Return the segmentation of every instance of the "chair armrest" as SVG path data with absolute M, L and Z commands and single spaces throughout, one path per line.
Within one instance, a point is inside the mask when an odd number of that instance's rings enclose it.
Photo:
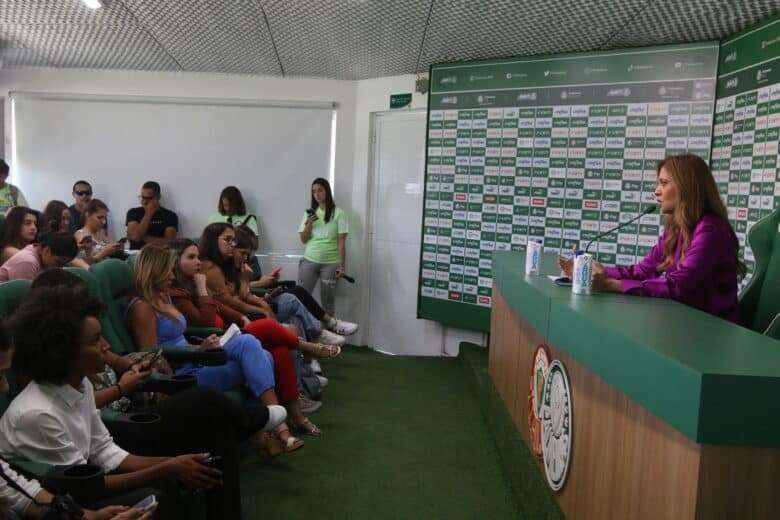
M 95 465 L 89 464 L 63 465 L 54 465 L 22 459 L 13 459 L 6 459 L 11 466 L 25 476 L 38 480 L 44 488 L 53 493 L 69 493 L 78 503 L 85 504 L 94 502 L 104 494 L 105 488 L 104 474 L 101 468 Z
M 225 352 L 221 349 L 213 349 L 201 350 L 196 347 L 188 346 L 155 346 L 144 350 L 155 350 L 162 349 L 164 357 L 172 364 L 179 365 L 189 363 L 200 364 L 206 366 L 218 366 L 226 363 L 227 360 Z
M 775 339 L 780 340 L 780 312 L 775 317 L 770 323 L 767 328 L 764 332 L 764 335 L 771 337 Z
M 155 373 L 145 381 L 143 386 L 142 391 L 147 392 L 158 392 L 168 394 L 174 394 L 187 389 L 197 386 L 197 379 L 191 375 L 168 375 Z
M 161 417 L 154 413 L 122 413 L 107 409 L 102 409 L 101 414 L 102 420 L 117 444 L 130 452 L 147 454 L 156 452 L 161 432 Z
M 212 334 L 221 335 L 224 333 L 224 329 L 216 327 L 208 327 L 192 326 L 188 326 L 185 331 L 184 336 L 195 336 L 199 337 L 204 338 Z

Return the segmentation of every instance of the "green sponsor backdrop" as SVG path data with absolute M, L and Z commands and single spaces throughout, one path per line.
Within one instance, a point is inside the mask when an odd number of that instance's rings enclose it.
M 431 70 L 418 316 L 461 327 L 487 331 L 492 301 L 492 252 L 498 250 L 524 250 L 529 240 L 542 240 L 545 251 L 566 254 L 573 246 L 582 247 L 599 233 L 633 217 L 649 203 L 654 203 L 655 162 L 669 154 L 691 152 L 710 159 L 719 44 L 713 41 L 695 44 L 467 63 L 434 65 Z M 648 253 L 660 234 L 659 216 L 651 215 L 593 244 L 592 249 L 605 264 L 631 264 Z
M 773 18 L 723 41 L 721 47 L 711 165 L 721 193 L 726 201 L 732 223 L 740 240 L 741 245 L 745 247 L 745 236 L 751 225 L 780 205 L 780 175 L 778 171 L 778 135 L 780 131 L 780 18 Z M 743 247 L 744 259 L 750 274 L 754 267 L 754 258 L 751 249 Z

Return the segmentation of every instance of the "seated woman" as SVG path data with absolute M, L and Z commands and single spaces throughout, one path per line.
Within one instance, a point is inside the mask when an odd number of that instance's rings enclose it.
M 62 267 L 71 263 L 76 256 L 78 251 L 74 236 L 67 231 L 49 232 L 41 238 L 39 243 L 27 246 L 18 252 L 0 267 L 0 281 L 6 281 L 16 279 L 32 279 L 43 269 L 54 267 Z
M 102 339 L 99 318 L 104 306 L 86 290 L 66 287 L 42 288 L 31 293 L 14 314 L 11 323 L 15 346 L 14 367 L 31 381 L 14 399 L 0 421 L 0 452 L 50 464 L 83 464 L 90 462 L 102 468 L 105 473 L 105 495 L 94 504 L 86 504 L 93 508 L 108 504 L 132 505 L 153 492 L 160 500 L 155 518 L 177 518 L 176 512 L 182 509 L 174 504 L 180 496 L 176 480 L 195 488 L 208 488 L 219 485 L 222 472 L 205 464 L 207 454 L 189 454 L 176 457 L 147 457 L 131 454 L 116 445 L 101 421 L 95 407 L 94 391 L 88 376 L 102 370 L 109 345 Z
M 258 225 L 255 215 L 251 214 L 247 215 L 246 205 L 239 189 L 234 186 L 228 186 L 221 191 L 219 198 L 218 207 L 218 211 L 208 218 L 208 224 L 221 222 L 225 222 L 235 226 L 240 225 L 245 225 L 249 227 L 256 236 L 259 236 Z
M 15 472 L 5 461 L 0 461 L 0 467 L 7 478 L 14 482 L 22 490 L 16 489 L 3 479 L 0 479 L 0 518 L 11 518 L 40 519 L 49 513 L 49 505 L 54 497 L 50 492 L 46 490 L 35 480 L 28 480 Z M 98 511 L 83 510 L 83 520 L 147 520 L 151 517 L 152 513 L 145 514 L 137 509 L 131 510 L 124 506 L 108 506 Z M 6 372 L 11 368 L 13 353 L 11 337 L 5 322 L 0 321 L 0 393 L 8 393 L 9 387 Z
M 36 239 L 38 232 L 38 222 L 39 212 L 29 208 L 21 206 L 17 206 L 8 211 L 5 218 L 0 224 L 0 266 L 23 248 L 33 243 Z
M 177 256 L 167 245 L 152 243 L 145 246 L 136 259 L 133 281 L 137 296 L 130 302 L 127 313 L 127 321 L 136 344 L 140 349 L 161 345 L 187 346 L 188 342 L 183 334 L 188 323 L 182 314 L 172 303 L 168 292 L 171 288 Z M 229 362 L 219 366 L 200 366 L 185 364 L 177 369 L 178 374 L 194 374 L 200 386 L 210 386 L 224 390 L 246 385 L 254 397 L 267 406 L 279 404 L 275 388 L 272 357 L 253 336 L 241 333 L 223 345 Z M 303 446 L 303 441 L 291 435 L 286 423 L 276 426 L 275 431 L 284 451 L 293 451 Z M 198 347 L 204 349 L 221 348 L 217 335 L 210 335 Z
M 82 222 L 83 226 L 75 232 L 75 238 L 81 249 L 79 256 L 89 264 L 108 257 L 122 249 L 122 244 L 118 242 L 114 242 L 109 239 L 105 228 L 109 209 L 100 199 L 92 199 L 85 207 L 83 211 Z M 87 245 L 81 247 L 82 242 Z
M 188 322 L 193 325 L 224 328 L 234 323 L 260 340 L 264 348 L 270 351 L 274 358 L 274 369 L 277 381 L 289 381 L 289 389 L 286 393 L 280 388 L 283 401 L 289 402 L 290 421 L 297 430 L 317 436 L 320 432 L 317 427 L 304 417 L 298 401 L 299 392 L 295 379 L 295 373 L 290 372 L 286 373 L 291 357 L 294 364 L 298 359 L 297 348 L 312 357 L 336 357 L 340 352 L 340 347 L 310 343 L 297 337 L 301 332 L 293 325 L 284 326 L 276 321 L 266 318 L 250 321 L 248 317 L 215 300 L 209 296 L 205 274 L 201 273 L 197 247 L 190 239 L 177 239 L 169 245 L 177 251 L 179 257 L 174 273 L 175 279 L 170 293 L 173 303 L 184 315 Z
M 289 293 L 282 293 L 273 299 L 276 309 L 272 309 L 269 300 L 271 295 L 261 298 L 250 293 L 248 288 L 247 277 L 243 275 L 242 269 L 244 262 L 243 257 L 237 256 L 236 249 L 237 239 L 233 227 L 226 223 L 217 223 L 206 226 L 198 244 L 202 263 L 201 270 L 206 275 L 208 288 L 214 298 L 232 309 L 252 317 L 266 317 L 293 324 L 302 332 L 306 339 L 321 343 L 336 345 L 343 345 L 345 341 L 343 337 L 322 328 L 320 322 L 310 314 L 296 297 Z
M 258 238 L 248 226 L 238 224 L 234 229 L 237 240 L 237 249 L 245 262 L 251 269 L 249 287 L 265 289 L 270 289 L 279 285 L 279 273 L 263 276 L 260 272 L 260 267 L 255 255 L 259 244 Z M 322 322 L 327 329 L 339 335 L 344 336 L 354 334 L 358 328 L 357 324 L 336 318 L 326 312 L 305 288 L 292 282 L 284 282 L 285 291 L 294 295 L 316 319 Z
M 738 324 L 737 282 L 739 274 L 744 274 L 745 268 L 738 258 L 739 242 L 728 220 L 728 215 L 710 170 L 705 161 L 698 156 L 688 154 L 668 157 L 657 164 L 657 184 L 655 195 L 664 217 L 664 232 L 649 254 L 638 264 L 628 267 L 605 267 L 597 261 L 593 265 L 592 278 L 594 290 L 673 299 Z M 561 270 L 571 277 L 573 260 L 558 259 Z
M 237 461 L 235 441 L 241 442 L 251 437 L 256 437 L 263 431 L 270 431 L 284 421 L 287 415 L 284 407 L 272 405 L 268 407 L 255 404 L 242 404 L 225 396 L 223 392 L 209 387 L 193 387 L 174 394 L 151 405 L 146 404 L 138 399 L 131 399 L 143 386 L 152 373 L 150 362 L 139 358 L 137 353 L 120 356 L 109 350 L 106 354 L 106 364 L 103 371 L 90 377 L 95 389 L 96 406 L 124 413 L 154 413 L 161 416 L 160 438 L 156 446 L 138 446 L 138 453 L 152 455 L 168 455 L 192 452 L 209 452 L 223 457 L 226 462 L 223 475 L 224 491 L 237 494 L 230 500 L 223 500 L 221 504 L 215 504 L 224 512 L 230 510 L 231 504 L 240 504 L 240 491 L 237 471 L 229 473 L 227 462 Z M 39 288 L 59 286 L 89 289 L 87 283 L 74 273 L 61 269 L 49 269 L 37 275 L 30 287 L 31 293 Z M 236 511 L 228 516 L 240 518 L 240 511 Z

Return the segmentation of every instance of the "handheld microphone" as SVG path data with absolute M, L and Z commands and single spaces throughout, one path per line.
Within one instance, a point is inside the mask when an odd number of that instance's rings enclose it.
M 585 253 L 588 253 L 590 248 L 594 241 L 596 241 L 603 237 L 616 231 L 634 222 L 644 216 L 653 213 L 657 210 L 657 206 L 654 204 L 647 206 L 642 212 L 635 217 L 605 232 L 601 233 L 589 241 L 585 249 Z

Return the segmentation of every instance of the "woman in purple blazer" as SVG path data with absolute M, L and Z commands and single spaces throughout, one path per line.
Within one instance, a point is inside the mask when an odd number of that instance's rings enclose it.
M 664 232 L 647 257 L 637 264 L 629 267 L 606 267 L 594 261 L 592 278 L 594 290 L 673 299 L 724 319 L 738 323 L 737 279 L 745 272 L 745 266 L 738 259 L 738 239 L 728 220 L 728 215 L 710 170 L 705 161 L 698 156 L 688 154 L 668 157 L 658 163 L 655 195 L 664 217 Z M 572 261 L 559 259 L 561 270 L 571 277 Z

